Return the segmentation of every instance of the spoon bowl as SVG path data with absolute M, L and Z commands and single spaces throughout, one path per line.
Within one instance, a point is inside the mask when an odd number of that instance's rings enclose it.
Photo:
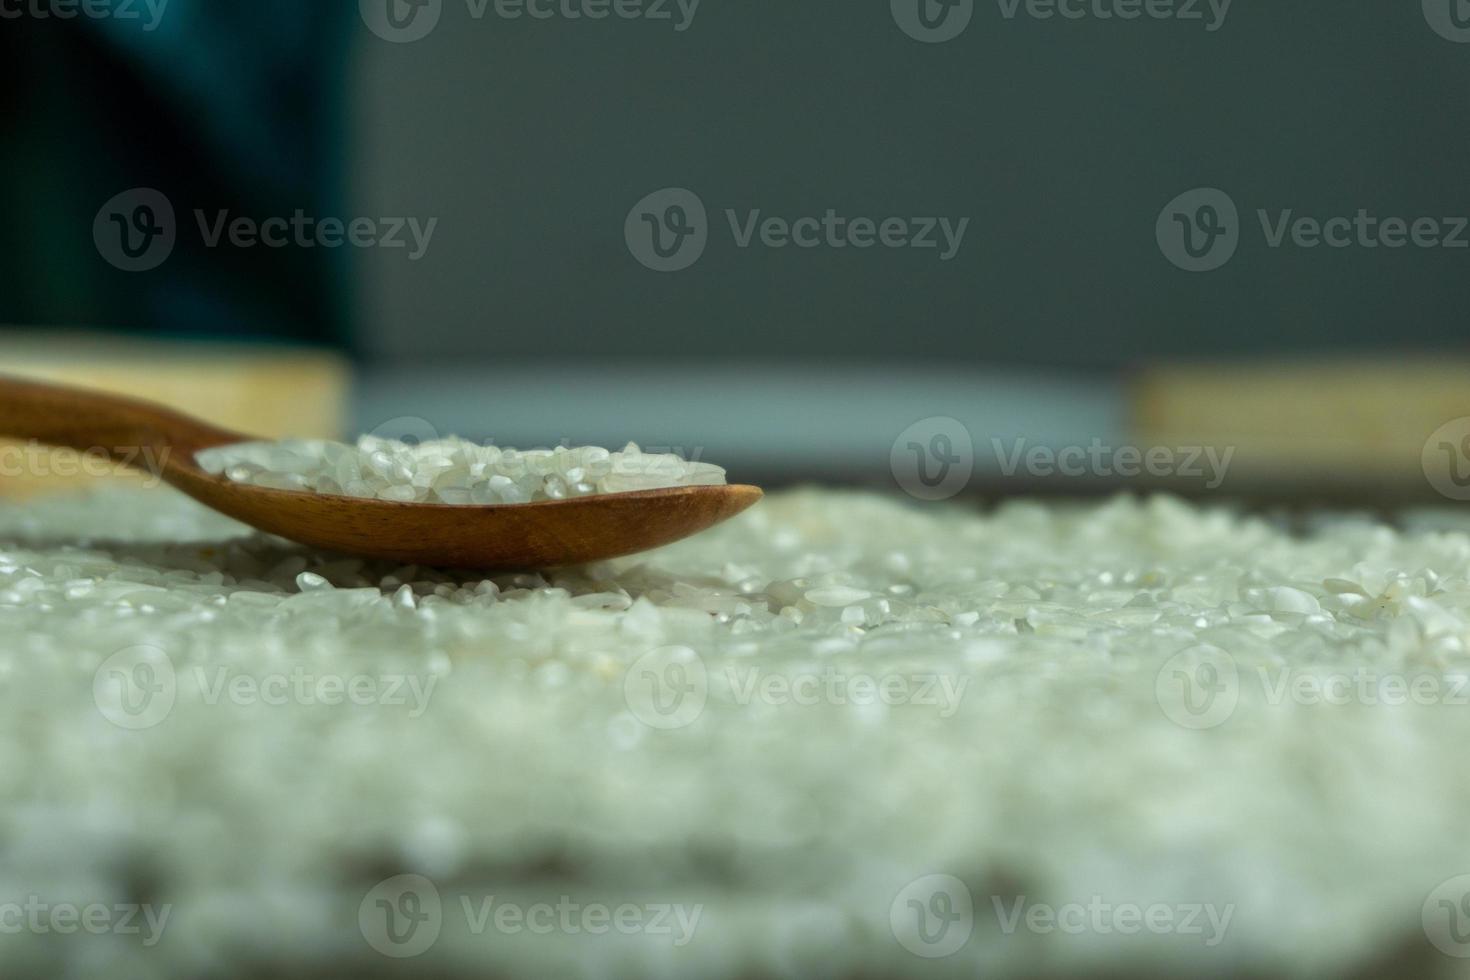
M 102 454 L 126 466 L 157 468 L 157 476 L 207 506 L 257 529 L 325 550 L 431 566 L 490 569 L 533 569 L 576 564 L 641 552 L 693 535 L 740 513 L 761 499 L 762 491 L 754 486 L 687 486 L 518 504 L 471 506 L 398 502 L 257 487 L 207 473 L 195 461 L 197 451 L 257 438 L 222 429 L 155 404 L 92 391 L 0 377 L 0 435 Z

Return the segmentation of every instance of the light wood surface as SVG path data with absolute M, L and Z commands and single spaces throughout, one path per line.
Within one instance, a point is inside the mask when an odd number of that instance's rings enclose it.
M 350 372 L 341 356 L 316 349 L 138 339 L 94 333 L 6 333 L 0 335 L 0 369 L 7 374 L 162 402 L 225 428 L 276 438 L 288 436 L 342 438 Z M 26 466 L 0 466 L 0 498 L 26 496 L 110 480 L 138 481 L 142 477 L 123 467 L 91 467 L 83 474 L 66 454 L 46 454 L 43 448 L 0 439 L 0 465 L 26 460 Z
M 1351 486 L 1435 498 L 1426 480 L 1421 458 L 1426 442 L 1442 425 L 1470 415 L 1470 363 L 1450 357 L 1430 359 L 1346 359 L 1334 361 L 1160 365 L 1140 373 L 1132 390 L 1135 440 L 1144 446 L 1209 446 L 1232 451 L 1229 485 Z

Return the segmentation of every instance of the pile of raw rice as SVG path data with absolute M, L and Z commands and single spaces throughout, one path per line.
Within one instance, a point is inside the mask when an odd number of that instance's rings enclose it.
M 668 453 L 645 453 L 633 442 L 617 452 L 594 446 L 523 450 L 455 438 L 425 440 L 416 444 L 366 435 L 354 445 L 324 440 L 295 440 L 236 443 L 201 451 L 196 458 L 206 472 L 260 487 L 404 502 L 458 505 L 513 504 L 692 485 L 724 485 L 726 472 L 720 467 Z
M 252 535 L 170 493 L 119 493 L 0 507 L 0 793 L 0 975 L 191 977 L 207 975 L 561 977 L 1334 975 L 1394 967 L 1409 975 L 1462 973 L 1470 852 L 1470 538 L 1342 519 L 1295 537 L 1273 524 L 1162 499 L 1073 508 L 1012 504 L 989 516 L 850 493 L 779 494 L 730 524 L 660 552 L 578 570 L 477 579 L 325 556 Z

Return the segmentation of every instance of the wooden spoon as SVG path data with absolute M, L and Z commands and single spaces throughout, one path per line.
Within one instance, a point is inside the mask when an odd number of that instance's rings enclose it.
M 763 491 L 753 486 L 693 486 L 509 505 L 469 506 L 396 502 L 261 488 L 206 473 L 195 461 L 195 452 L 215 446 L 253 440 L 154 404 L 98 392 L 0 377 L 0 435 L 98 453 L 125 465 L 156 468 L 164 480 L 210 508 L 264 531 L 322 549 L 416 564 L 489 569 L 554 567 L 609 558 L 651 549 L 695 534 L 740 513 L 760 499 Z

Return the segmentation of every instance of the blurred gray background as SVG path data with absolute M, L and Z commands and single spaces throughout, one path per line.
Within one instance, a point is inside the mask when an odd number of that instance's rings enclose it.
M 966 30 L 946 43 L 920 43 L 901 31 L 887 0 L 762 3 L 704 0 L 684 32 L 671 21 L 503 18 L 448 0 L 432 33 L 415 43 L 388 43 L 356 24 L 352 59 L 351 196 L 356 212 L 440 217 L 429 252 L 417 263 L 394 251 L 365 251 L 356 295 L 363 350 L 374 357 L 528 359 L 600 358 L 991 362 L 1110 367 L 1158 357 L 1459 346 L 1470 307 L 1470 249 L 1268 248 L 1255 211 L 1286 209 L 1323 219 L 1360 210 L 1408 219 L 1470 214 L 1470 187 L 1463 179 L 1470 129 L 1470 45 L 1439 36 L 1419 3 L 1234 2 L 1221 22 L 1205 0 L 1167 5 L 1202 19 L 1034 19 L 1023 6 L 1008 20 L 1000 0 L 977 2 Z M 737 249 L 722 214 L 727 207 L 771 215 L 962 216 L 972 219 L 958 256 L 944 263 L 933 250 Z M 710 244 L 699 262 L 679 273 L 653 273 L 632 258 L 623 240 L 624 217 L 642 196 L 669 186 L 692 189 L 710 209 Z M 1240 206 L 1241 238 L 1235 258 L 1213 273 L 1184 273 L 1161 255 L 1154 221 L 1174 196 L 1201 185 L 1221 188 Z

